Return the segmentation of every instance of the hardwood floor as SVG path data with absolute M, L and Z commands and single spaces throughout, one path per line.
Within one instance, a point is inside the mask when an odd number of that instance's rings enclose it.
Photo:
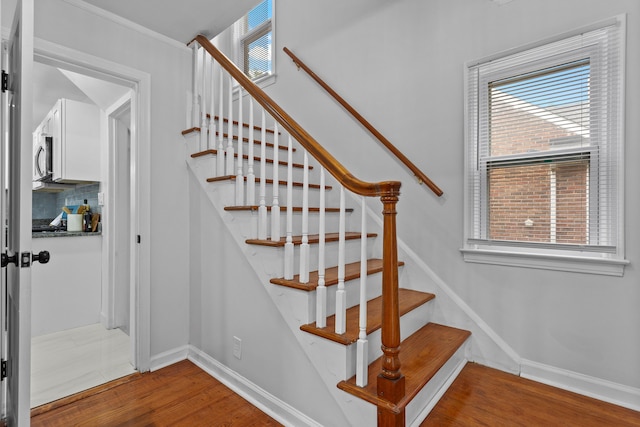
M 184 361 L 152 373 L 136 374 L 79 395 L 61 400 L 32 410 L 32 426 L 172 426 L 280 426 L 278 423 L 190 362 Z M 527 426 L 640 427 L 640 413 L 475 364 L 469 363 L 421 426 L 428 427 Z
M 475 364 L 469 362 L 444 396 L 420 427 L 523 426 L 550 426 L 611 427 L 640 426 L 640 412 L 634 411 L 532 381 L 513 375 Z
M 56 403 L 54 408 L 43 412 L 37 408 L 32 412 L 31 425 L 35 427 L 76 426 L 214 426 L 279 426 L 279 424 L 189 361 L 183 361 L 152 373 L 139 374 L 131 376 L 112 387 L 106 386 L 95 390 L 79 400 L 72 397 L 68 402 L 64 399 Z

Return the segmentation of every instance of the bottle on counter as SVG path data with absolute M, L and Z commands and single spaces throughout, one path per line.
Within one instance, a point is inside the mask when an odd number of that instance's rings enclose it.
M 88 232 L 92 231 L 91 222 L 91 217 L 92 217 L 89 205 L 87 199 L 84 199 L 84 204 L 85 208 L 83 214 L 83 231 Z

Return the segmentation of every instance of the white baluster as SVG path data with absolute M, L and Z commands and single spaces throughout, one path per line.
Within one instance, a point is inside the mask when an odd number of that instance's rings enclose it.
M 234 158 L 233 135 L 233 78 L 229 76 L 228 103 L 228 128 L 226 156 L 226 175 L 233 175 L 235 171 L 234 168 Z
M 219 96 L 218 129 L 217 163 L 217 176 L 223 176 L 225 173 L 225 161 L 224 138 L 224 100 L 223 77 L 223 69 L 219 66 Z
M 284 269 L 284 277 L 287 281 L 293 279 L 294 273 L 294 269 L 293 265 L 294 259 L 294 246 L 292 241 L 293 227 L 293 144 L 291 136 L 288 136 L 288 143 L 287 176 L 286 218 L 286 235 Z
M 255 205 L 255 183 L 254 160 L 254 120 L 253 99 L 250 95 L 249 100 L 249 126 L 248 161 L 247 184 L 247 198 L 246 205 Z
M 316 327 L 321 328 L 326 327 L 326 301 L 325 270 L 325 172 L 323 167 L 320 167 L 320 174 L 319 227 L 319 243 L 318 248 L 319 252 L 318 267 L 318 280 L 316 292 Z
M 338 261 L 338 286 L 336 294 L 335 332 L 338 334 L 343 334 L 346 330 L 346 306 L 345 277 L 345 200 L 344 187 L 340 186 L 340 202 L 339 225 Z
M 209 115 L 208 128 L 207 149 L 215 148 L 215 143 L 216 139 L 215 132 L 216 127 L 215 122 L 215 78 L 214 67 L 215 63 L 211 57 L 208 54 L 206 57 L 210 64 L 210 75 L 208 79 L 210 83 L 210 92 Z
M 202 151 L 206 149 L 207 133 L 208 126 L 207 125 L 206 100 L 206 59 L 208 55 L 204 49 L 200 49 L 202 50 L 201 82 L 200 109 L 200 150 Z
M 366 331 L 367 325 L 367 300 L 366 293 L 367 274 L 368 270 L 367 265 L 367 234 L 365 197 L 362 197 L 361 243 L 360 270 L 360 290 L 359 313 L 359 337 L 357 343 L 356 370 L 356 385 L 362 387 L 366 386 L 368 381 L 368 358 L 367 343 L 368 343 Z
M 278 197 L 279 189 L 279 172 L 278 167 L 279 163 L 278 136 L 278 123 L 275 121 L 274 128 L 274 140 L 273 171 L 273 200 L 271 210 L 271 240 L 277 241 L 281 239 L 280 222 L 280 209 Z
M 194 41 L 192 44 L 192 83 L 192 95 L 191 118 L 191 127 L 198 127 L 199 113 L 198 90 L 198 43 Z
M 238 138 L 237 161 L 236 184 L 236 205 L 240 206 L 244 206 L 244 187 L 243 164 L 243 100 L 242 87 L 239 87 L 239 93 L 238 104 L 239 108 L 238 121 Z
M 303 157 L 304 158 L 303 165 L 303 191 L 302 214 L 302 237 L 300 249 L 300 262 L 299 281 L 302 283 L 309 283 L 309 253 L 308 222 L 309 208 L 308 204 L 309 194 L 309 173 L 308 154 L 305 149 Z
M 258 239 L 263 240 L 267 240 L 267 219 L 266 196 L 266 171 L 265 173 L 266 165 L 266 119 L 264 110 L 262 110 L 261 129 L 261 145 L 260 178 L 260 198 L 258 214 Z

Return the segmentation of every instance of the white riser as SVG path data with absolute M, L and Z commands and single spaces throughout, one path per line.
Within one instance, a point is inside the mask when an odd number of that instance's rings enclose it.
M 339 212 L 325 213 L 325 233 L 337 233 L 339 229 Z M 234 215 L 235 220 L 248 221 L 253 221 L 257 223 L 259 214 L 255 211 L 228 211 Z M 319 226 L 319 213 L 315 212 L 309 212 L 308 234 L 313 235 L 318 234 Z M 292 217 L 292 235 L 302 235 L 302 212 L 293 212 Z M 286 236 L 286 230 L 287 214 L 285 209 L 282 209 L 280 215 L 280 228 L 283 236 Z M 351 213 L 346 212 L 346 230 L 354 231 L 350 224 L 356 221 L 350 220 Z M 269 230 L 271 222 L 271 214 L 268 210 L 267 214 Z
M 359 304 L 360 292 L 360 279 L 358 278 L 353 280 L 345 282 L 345 287 L 347 303 L 347 307 L 352 307 Z M 380 272 L 372 275 L 367 275 L 367 288 L 366 290 L 367 300 L 370 300 L 381 295 L 382 287 L 382 276 Z M 335 314 L 335 298 L 338 285 L 333 285 L 327 288 L 327 315 L 329 316 Z
M 433 309 L 431 303 L 427 302 L 421 306 L 402 316 L 400 324 L 401 328 L 401 334 L 402 340 L 415 332 L 428 323 Z M 381 331 L 378 330 L 367 336 L 368 363 L 370 363 L 382 355 L 381 344 Z M 347 359 L 345 375 L 341 380 L 345 380 L 350 378 L 355 375 L 356 363 L 356 356 L 357 342 L 347 346 Z M 335 368 L 327 366 L 328 369 Z
M 271 278 L 279 278 L 284 276 L 284 248 L 277 248 L 255 245 L 251 245 L 247 252 L 252 256 L 261 257 L 260 260 L 265 266 L 266 270 Z M 360 259 L 360 240 L 345 241 L 345 255 L 346 263 L 355 262 Z M 325 260 L 327 268 L 337 265 L 337 254 L 338 242 L 326 243 L 327 257 Z M 309 271 L 315 271 L 318 267 L 318 245 L 310 245 Z M 294 274 L 298 274 L 299 268 L 299 246 L 294 247 Z M 369 246 L 373 243 L 369 241 Z

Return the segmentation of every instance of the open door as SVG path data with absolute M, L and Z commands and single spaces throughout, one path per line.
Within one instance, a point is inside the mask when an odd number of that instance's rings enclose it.
M 6 376 L 3 380 L 6 384 L 6 418 L 8 426 L 28 426 L 30 422 L 30 408 L 31 274 L 30 269 L 33 259 L 31 251 L 31 205 L 32 149 L 31 125 L 32 110 L 33 29 L 34 5 L 33 0 L 18 0 L 7 48 L 9 58 L 3 61 L 2 68 L 8 73 L 7 84 L 3 89 L 3 108 L 9 111 L 2 114 L 2 135 L 3 149 L 7 144 L 8 169 L 7 182 L 2 182 L 1 212 L 2 228 L 2 264 L 6 272 L 6 314 L 2 305 L 2 318 L 6 318 L 6 346 L 3 350 L 6 355 L 6 370 Z M 5 130 L 7 124 L 9 129 L 7 141 Z M 40 257 L 43 262 L 48 255 Z M 5 223 L 7 230 L 5 242 Z M 4 120 L 8 116 L 8 125 Z M 3 181 L 5 180 L 3 163 Z

